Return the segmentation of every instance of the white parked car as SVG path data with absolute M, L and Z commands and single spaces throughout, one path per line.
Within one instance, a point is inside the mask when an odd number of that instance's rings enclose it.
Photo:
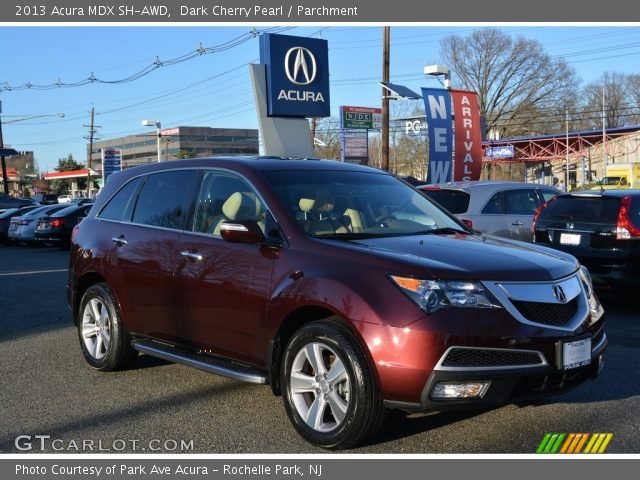
M 61 204 L 66 203 L 70 203 L 72 199 L 72 195 L 68 194 L 64 195 L 62 195 L 58 197 L 58 203 Z

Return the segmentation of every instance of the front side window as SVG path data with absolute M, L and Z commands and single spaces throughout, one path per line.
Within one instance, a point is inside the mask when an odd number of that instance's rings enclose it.
M 206 172 L 203 178 L 197 201 L 193 223 L 193 232 L 206 233 L 220 238 L 220 228 L 223 222 L 228 221 L 249 220 L 256 221 L 264 233 L 265 229 L 266 210 L 264 205 L 252 187 L 242 178 L 232 173 L 219 171 Z
M 538 205 L 536 194 L 534 189 L 518 189 L 505 192 L 505 199 L 506 213 L 514 215 L 534 215 Z
M 177 229 L 184 229 L 186 226 L 199 175 L 198 171 L 188 170 L 178 170 L 157 173 L 149 175 L 138 197 L 133 216 L 134 223 Z

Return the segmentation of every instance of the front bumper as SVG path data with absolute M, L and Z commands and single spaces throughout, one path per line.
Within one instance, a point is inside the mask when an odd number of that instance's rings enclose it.
M 498 349 L 477 349 L 478 352 L 500 353 L 496 358 L 504 358 L 504 365 L 451 367 L 446 365 L 446 358 L 456 347 L 447 350 L 430 376 L 423 389 L 419 404 L 387 401 L 385 406 L 411 411 L 438 411 L 496 407 L 515 402 L 520 402 L 565 392 L 590 379 L 596 378 L 604 366 L 603 355 L 608 343 L 603 326 L 592 338 L 591 361 L 588 365 L 573 369 L 565 370 L 559 365 L 549 362 L 540 352 L 520 350 Z M 469 382 L 490 382 L 486 392 L 480 397 L 456 399 L 441 399 L 433 398 L 433 390 L 438 383 L 467 383 Z M 518 358 L 523 359 L 528 356 L 532 364 L 538 361 L 538 365 L 507 365 L 507 358 Z M 556 349 L 560 348 L 562 342 L 558 342 Z M 458 351 L 463 351 L 466 347 L 460 347 Z M 475 358 L 483 358 L 480 353 Z

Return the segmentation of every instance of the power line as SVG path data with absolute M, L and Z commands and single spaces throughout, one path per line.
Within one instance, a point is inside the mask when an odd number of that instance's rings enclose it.
M 274 27 L 261 30 L 254 29 L 235 38 L 211 47 L 205 47 L 200 44 L 198 48 L 192 51 L 172 59 L 162 60 L 157 56 L 155 61 L 136 72 L 126 77 L 120 79 L 108 80 L 99 78 L 92 72 L 87 78 L 77 81 L 69 83 L 63 82 L 60 77 L 57 82 L 48 84 L 35 84 L 29 81 L 27 83 L 19 85 L 11 85 L 7 82 L 0 83 L 0 92 L 4 91 L 25 90 L 48 90 L 60 88 L 67 88 L 78 87 L 91 84 L 109 84 L 113 85 L 127 83 L 137 80 L 164 66 L 172 66 L 206 55 L 222 52 L 236 47 L 265 33 L 280 33 L 296 27 Z

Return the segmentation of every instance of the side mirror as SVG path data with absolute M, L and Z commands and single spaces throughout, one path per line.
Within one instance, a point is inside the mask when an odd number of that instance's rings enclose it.
M 235 243 L 243 243 L 258 244 L 264 241 L 264 235 L 257 222 L 252 220 L 237 220 L 235 221 L 226 221 L 221 224 L 220 229 L 220 234 L 223 240 Z

